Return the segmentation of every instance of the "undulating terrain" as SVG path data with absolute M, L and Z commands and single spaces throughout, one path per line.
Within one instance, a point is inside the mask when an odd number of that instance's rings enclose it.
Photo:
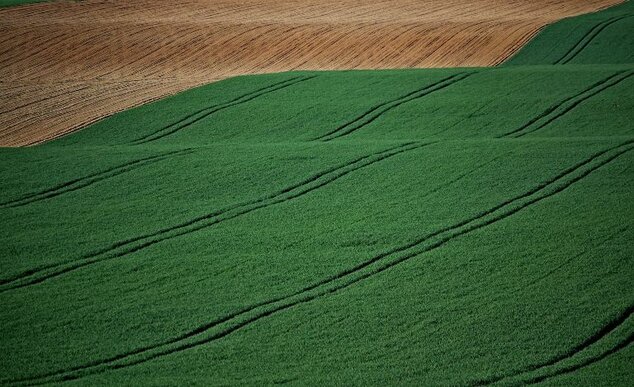
M 634 3 L 628 2 L 600 12 L 567 19 L 545 28 L 508 61 L 498 64 L 547 20 L 537 16 L 516 36 L 502 32 L 513 44 L 476 34 L 483 43 L 455 40 L 473 50 L 473 63 L 458 49 L 433 63 L 456 68 L 332 71 L 308 71 L 288 58 L 267 70 L 299 67 L 289 72 L 232 77 L 116 114 L 69 135 L 33 147 L 0 148 L 0 341 L 0 384 L 164 384 L 457 385 L 631 385 L 634 381 L 634 149 Z M 150 82 L 154 60 L 158 77 L 188 79 L 187 70 L 203 79 L 219 74 L 214 50 L 183 44 L 190 54 L 139 62 L 139 82 Z M 69 12 L 92 28 L 90 17 L 79 12 L 80 4 L 61 2 L 6 10 L 18 12 L 33 9 L 33 24 L 45 29 L 55 24 L 37 12 Z M 402 48 L 387 45 L 373 66 L 400 67 L 431 65 Z M 316 29 L 324 22 L 345 28 L 346 10 L 354 8 L 358 19 L 365 7 L 332 7 L 333 15 L 305 16 Z M 468 23 L 493 11 L 483 2 L 472 9 L 455 3 L 448 17 Z M 323 50 L 325 67 L 364 67 L 361 46 L 354 59 Z M 569 13 L 607 2 L 550 2 L 524 6 L 543 13 L 546 6 Z M 110 77 L 88 63 L 93 54 L 83 49 L 77 60 L 77 71 L 107 81 Z M 410 15 L 414 24 L 426 14 L 404 1 L 400 15 Z M 241 11 L 248 22 L 267 19 L 256 5 Z M 175 20 L 155 2 L 146 4 L 157 20 Z M 128 12 L 139 12 L 133 5 L 120 7 L 121 20 L 136 24 Z M 376 14 L 377 5 L 368 8 L 369 20 L 393 17 L 388 11 Z M 18 131 L 32 140 L 49 137 L 23 128 Z M 294 16 L 287 3 L 267 10 Z M 188 13 L 193 29 L 205 13 Z M 61 61 L 50 61 L 50 72 L 62 72 Z M 181 30 L 166 45 L 185 39 Z M 303 36 L 304 44 L 325 44 Z
M 292 70 L 406 68 L 415 67 L 488 66 L 500 63 L 526 42 L 543 26 L 563 17 L 588 12 L 616 4 L 622 0 L 509 0 L 402 0 L 378 1 L 356 0 L 214 0 L 139 0 L 133 1 L 65 0 L 0 9 L 0 146 L 18 146 L 39 143 L 73 131 L 112 113 L 167 95 L 226 77 L 250 73 L 266 73 Z

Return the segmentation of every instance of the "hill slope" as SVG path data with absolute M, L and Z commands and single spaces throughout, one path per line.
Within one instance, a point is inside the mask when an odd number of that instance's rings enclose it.
M 14 385 L 72 380 L 84 384 L 265 384 L 280 383 L 510 385 L 527 383 L 629 385 L 633 379 L 634 279 L 634 135 L 632 131 L 634 66 L 619 59 L 612 64 L 521 65 L 490 68 L 324 72 L 303 71 L 231 78 L 121 113 L 72 135 L 32 148 L 0 149 L 0 215 L 1 225 L 0 334 L 4 350 L 0 362 L 0 383 Z
M 546 64 L 601 64 L 634 63 L 634 41 L 631 37 L 631 33 L 634 27 L 634 3 L 628 1 L 618 6 L 599 12 L 563 20 L 554 24 L 541 33 L 517 54 L 506 63 L 509 65 Z
M 432 0 L 364 1 L 353 0 L 301 1 L 226 0 L 218 1 L 191 0 L 113 1 L 84 0 L 80 2 L 60 1 L 0 10 L 0 146 L 20 146 L 38 143 L 72 132 L 118 111 L 199 85 L 236 75 L 294 70 L 470 66 L 488 66 L 500 63 L 521 47 L 543 26 L 564 17 L 592 11 L 616 4 L 621 0 L 555 1 Z

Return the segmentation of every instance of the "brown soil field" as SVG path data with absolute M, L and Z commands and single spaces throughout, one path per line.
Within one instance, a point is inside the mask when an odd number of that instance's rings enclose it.
M 601 9 L 622 2 L 618 0 L 399 0 L 381 1 L 359 0 L 188 0 L 175 2 L 170 0 L 88 0 L 80 2 L 60 1 L 0 9 L 0 146 L 20 146 L 36 144 L 63 135 L 116 112 L 198 85 L 235 75 L 305 69 L 360 69 L 471 66 L 492 66 L 502 62 L 516 51 L 544 26 L 561 18 Z

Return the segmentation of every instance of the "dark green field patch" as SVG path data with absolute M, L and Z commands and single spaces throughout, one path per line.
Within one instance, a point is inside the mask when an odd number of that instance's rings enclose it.
M 625 64 L 634 62 L 634 38 L 631 32 L 634 26 L 634 3 L 629 0 L 620 5 L 598 12 L 565 19 L 548 26 L 515 55 L 507 61 L 505 65 L 554 64 L 558 65 L 571 64 Z

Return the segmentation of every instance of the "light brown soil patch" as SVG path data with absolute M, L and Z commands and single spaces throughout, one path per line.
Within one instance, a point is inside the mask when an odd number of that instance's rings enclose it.
M 427 0 L 311 0 L 186 0 L 94 1 L 61 1 L 0 10 L 0 146 L 17 146 L 35 144 L 60 136 L 118 111 L 198 85 L 238 74 L 276 72 L 297 69 L 335 69 L 488 66 L 499 64 L 523 45 L 543 26 L 564 17 L 592 11 L 622 2 L 618 0 Z

